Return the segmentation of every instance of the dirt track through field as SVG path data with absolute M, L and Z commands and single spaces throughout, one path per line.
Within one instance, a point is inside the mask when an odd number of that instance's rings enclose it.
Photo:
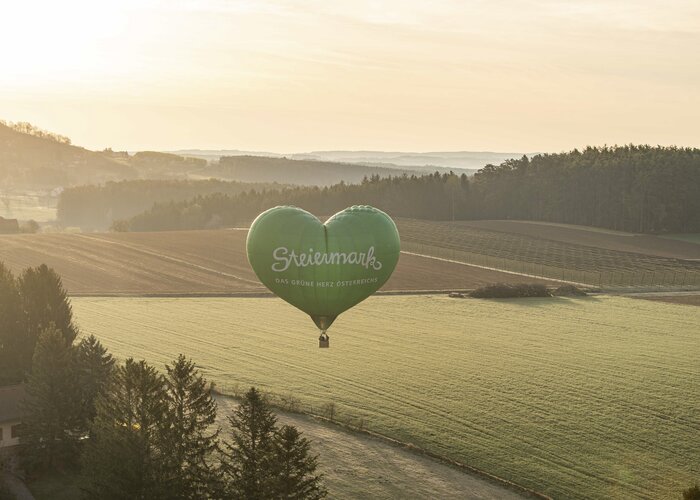
M 572 284 L 582 286 L 595 286 L 590 284 L 576 282 L 549 278 L 532 274 L 510 271 L 499 270 L 495 268 L 491 267 L 467 263 L 455 260 L 410 252 L 402 251 L 402 254 L 417 256 L 429 259 L 472 267 L 480 269 L 496 271 L 506 274 L 510 274 L 529 278 L 532 280 L 538 280 Z
M 312 443 L 312 452 L 319 455 L 320 470 L 325 476 L 325 482 L 332 498 L 356 498 L 389 499 L 403 498 L 424 499 L 519 499 L 523 497 L 514 491 L 480 476 L 466 473 L 456 468 L 369 436 L 351 432 L 330 423 L 324 423 L 304 415 L 277 412 L 279 425 L 295 425 Z M 237 406 L 236 401 L 229 397 L 221 396 L 216 398 L 219 406 L 219 419 L 222 427 L 229 429 L 225 419 Z

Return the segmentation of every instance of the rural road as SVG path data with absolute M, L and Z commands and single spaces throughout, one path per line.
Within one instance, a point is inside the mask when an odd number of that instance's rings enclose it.
M 8 473 L 4 473 L 0 472 L 5 483 L 14 496 L 16 500 L 34 500 L 35 498 L 25 484 L 18 478 L 12 474 Z
M 469 474 L 447 465 L 410 451 L 364 435 L 350 432 L 332 424 L 323 423 L 305 415 L 278 413 L 278 422 L 283 425 L 295 425 L 312 443 L 313 452 L 319 455 L 320 469 L 325 475 L 325 482 L 331 498 L 416 499 L 492 499 L 507 500 L 524 498 L 516 492 L 478 476 Z M 227 437 L 227 424 L 224 418 L 238 405 L 234 399 L 218 395 L 219 415 L 223 429 L 223 437 Z

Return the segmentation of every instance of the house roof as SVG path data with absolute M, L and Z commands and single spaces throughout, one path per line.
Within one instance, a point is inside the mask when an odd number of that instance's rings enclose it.
M 17 219 L 7 219 L 0 216 L 0 231 L 7 233 L 14 233 L 19 232 L 19 224 Z
M 0 387 L 0 422 L 14 421 L 20 419 L 22 414 L 21 409 L 21 403 L 25 397 L 25 388 L 23 384 L 7 386 Z

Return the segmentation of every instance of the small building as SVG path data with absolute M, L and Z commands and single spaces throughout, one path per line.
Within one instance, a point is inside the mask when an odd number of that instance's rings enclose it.
M 22 414 L 21 405 L 26 395 L 23 383 L 18 385 L 6 386 L 0 387 L 0 454 L 4 452 L 9 452 L 9 449 L 19 445 L 19 432 Z
M 0 217 L 0 234 L 15 234 L 20 232 L 19 224 L 17 219 L 7 219 L 1 216 Z

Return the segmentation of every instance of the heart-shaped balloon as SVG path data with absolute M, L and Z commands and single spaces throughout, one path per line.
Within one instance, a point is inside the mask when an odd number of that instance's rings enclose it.
M 324 223 L 307 211 L 295 207 L 279 206 L 268 210 L 259 215 L 252 224 L 247 237 L 247 253 L 249 262 L 262 283 L 281 298 L 309 315 L 323 332 L 331 325 L 338 315 L 357 304 L 375 292 L 389 279 L 399 259 L 400 245 L 398 230 L 390 217 L 378 209 L 368 206 L 354 206 L 337 213 Z

